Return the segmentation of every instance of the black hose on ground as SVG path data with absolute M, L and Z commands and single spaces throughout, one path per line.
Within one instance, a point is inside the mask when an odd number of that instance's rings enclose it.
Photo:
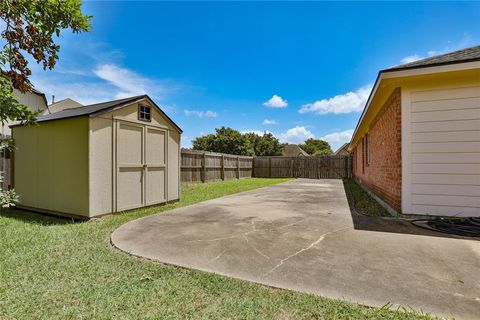
M 418 227 L 426 229 L 460 236 L 469 237 L 480 237 L 480 217 L 459 218 L 451 217 L 440 217 L 432 219 L 419 219 L 411 221 L 412 224 Z

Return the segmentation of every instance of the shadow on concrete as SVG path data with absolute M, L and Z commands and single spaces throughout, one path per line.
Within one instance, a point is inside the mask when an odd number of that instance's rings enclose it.
M 345 192 L 348 200 L 354 229 L 359 230 L 382 232 L 405 234 L 440 237 L 443 238 L 466 239 L 480 241 L 480 238 L 476 237 L 465 237 L 431 230 L 416 226 L 411 222 L 419 218 L 389 217 L 380 217 L 363 214 L 356 210 L 353 197 L 345 183 L 344 184 Z

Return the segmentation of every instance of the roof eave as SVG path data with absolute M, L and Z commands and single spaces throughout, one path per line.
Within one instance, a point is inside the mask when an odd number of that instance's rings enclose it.
M 160 113 L 180 132 L 178 133 L 183 133 L 183 130 L 165 113 L 148 95 L 144 95 L 137 98 L 138 99 L 131 100 L 126 102 L 109 108 L 103 109 L 93 113 L 89 114 L 90 117 L 98 116 L 99 115 L 122 108 L 128 105 L 139 102 L 146 99 L 157 108 Z
M 132 104 L 140 102 L 140 101 L 148 99 L 149 102 L 154 105 L 157 109 L 167 120 L 169 122 L 180 132 L 178 133 L 183 133 L 183 131 L 164 111 L 147 95 L 141 95 L 143 96 L 132 97 L 132 99 L 126 101 L 113 106 L 106 107 L 106 108 L 89 113 L 79 114 L 72 115 L 59 118 L 47 119 L 38 121 L 39 123 L 72 118 L 81 117 L 85 116 L 86 117 L 92 117 L 96 116 L 115 110 L 119 109 Z M 8 126 L 11 128 L 22 126 L 25 124 L 17 123 L 19 124 L 15 124 Z
M 475 59 L 465 60 L 460 62 L 450 63 L 446 63 L 424 66 L 414 67 L 408 68 L 386 69 L 379 71 L 373 87 L 368 98 L 359 120 L 357 124 L 349 144 L 348 149 L 350 152 L 353 148 L 352 143 L 355 139 L 359 128 L 363 121 L 364 117 L 368 111 L 372 100 L 375 95 L 380 83 L 384 79 L 398 78 L 404 76 L 413 76 L 417 75 L 438 73 L 452 71 L 458 71 L 476 68 L 480 68 L 480 59 L 476 58 Z

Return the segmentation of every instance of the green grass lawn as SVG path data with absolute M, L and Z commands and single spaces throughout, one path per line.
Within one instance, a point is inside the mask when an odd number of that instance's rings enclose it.
M 74 222 L 18 210 L 4 210 L 0 216 L 0 319 L 47 319 L 58 318 L 93 319 L 184 318 L 207 319 L 227 318 L 244 319 L 361 319 L 429 319 L 429 317 L 413 312 L 395 312 L 386 308 L 376 309 L 345 302 L 317 297 L 313 295 L 270 288 L 257 284 L 216 275 L 157 263 L 130 256 L 112 247 L 109 241 L 110 233 L 116 228 L 129 220 L 233 193 L 249 190 L 282 182 L 289 179 L 248 179 L 184 186 L 181 201 L 173 204 L 137 210 L 85 222 Z

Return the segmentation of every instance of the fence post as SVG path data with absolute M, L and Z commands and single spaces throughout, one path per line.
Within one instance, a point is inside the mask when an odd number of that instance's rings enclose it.
M 237 156 L 237 179 L 240 179 L 240 158 L 241 157 Z
M 348 157 L 345 157 L 344 166 L 345 170 L 344 171 L 344 177 L 342 178 L 347 178 L 348 176 Z
M 291 162 L 291 177 L 294 178 L 294 160 L 292 157 Z
M 221 179 L 224 180 L 225 180 L 225 155 L 222 155 L 221 162 Z
M 205 184 L 207 181 L 206 170 L 207 172 L 206 167 L 206 154 L 207 153 L 203 152 L 203 157 L 202 166 L 203 176 L 202 174 L 203 179 L 202 179 Z
M 271 173 L 271 162 L 272 158 L 270 156 L 269 160 L 268 164 L 269 162 L 269 167 L 268 174 L 269 172 L 268 177 L 271 178 L 272 178 Z

